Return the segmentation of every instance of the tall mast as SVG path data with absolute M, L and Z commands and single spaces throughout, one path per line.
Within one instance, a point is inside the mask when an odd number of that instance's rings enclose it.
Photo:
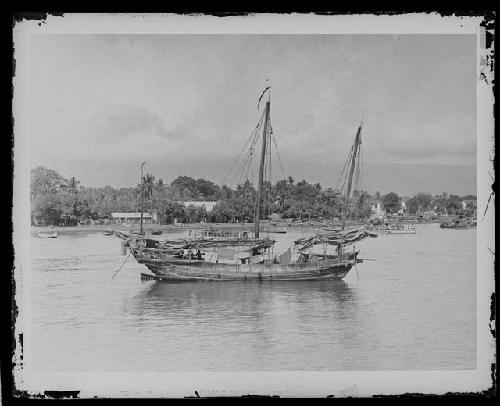
M 350 192 L 351 192 L 352 180 L 354 171 L 361 137 L 361 133 L 362 123 L 361 123 L 357 131 L 354 143 L 354 147 L 353 152 L 351 159 L 351 164 L 348 181 L 348 186 L 346 191 L 345 200 L 345 204 L 343 216 L 342 226 L 342 230 L 344 230 L 345 226 L 348 208 Z
M 143 235 L 143 216 L 144 196 L 144 183 L 143 168 L 146 162 L 143 162 L 141 165 L 141 208 L 140 227 L 140 235 Z
M 263 129 L 263 135 L 261 157 L 259 171 L 259 180 L 257 194 L 257 198 L 255 214 L 254 223 L 254 230 L 255 238 L 259 238 L 260 215 L 262 198 L 264 174 L 264 169 L 266 154 L 267 135 L 268 129 L 270 110 L 270 100 L 266 101 L 265 111 L 265 115 Z

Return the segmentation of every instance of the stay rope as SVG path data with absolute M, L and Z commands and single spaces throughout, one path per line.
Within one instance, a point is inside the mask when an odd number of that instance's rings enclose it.
M 124 262 L 122 264 L 112 276 L 111 279 L 115 279 L 114 278 L 116 275 L 123 267 L 127 261 L 131 254 L 131 253 L 130 251 L 126 258 Z

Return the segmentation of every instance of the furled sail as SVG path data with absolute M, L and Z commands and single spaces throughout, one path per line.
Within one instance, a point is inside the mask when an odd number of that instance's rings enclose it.
M 318 233 L 314 235 L 296 240 L 295 245 L 299 251 L 303 251 L 320 244 L 327 245 L 344 245 L 351 244 L 369 237 L 376 237 L 376 234 L 369 231 L 364 227 L 360 227 L 354 229 L 334 231 L 326 233 Z
M 272 247 L 275 243 L 274 240 L 267 238 L 259 239 L 237 238 L 219 238 L 216 237 L 212 238 L 201 238 L 192 240 L 188 239 L 168 240 L 158 241 L 158 248 L 179 249 L 209 249 L 217 247 L 237 247 L 242 246 L 247 247 L 250 249 L 264 249 Z

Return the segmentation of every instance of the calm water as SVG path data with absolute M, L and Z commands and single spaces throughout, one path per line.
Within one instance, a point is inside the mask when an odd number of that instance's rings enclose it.
M 417 226 L 421 234 L 413 235 L 382 236 L 359 243 L 360 257 L 375 259 L 358 265 L 359 282 L 354 268 L 343 281 L 319 282 L 227 282 L 170 284 L 140 280 L 140 272 L 147 271 L 131 257 L 118 275 L 112 280 L 112 275 L 125 259 L 120 253 L 120 240 L 99 234 L 62 236 L 56 239 L 32 238 L 32 312 L 31 331 L 32 367 L 36 370 L 50 372 L 76 371 L 85 372 L 179 371 L 238 370 L 403 370 L 476 369 L 476 230 L 442 230 L 435 224 Z M 293 239 L 303 234 L 273 235 L 281 240 L 279 246 L 286 248 Z

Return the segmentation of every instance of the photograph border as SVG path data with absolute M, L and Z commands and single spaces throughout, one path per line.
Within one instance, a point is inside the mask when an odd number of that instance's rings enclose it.
M 13 83 L 13 199 L 12 216 L 13 230 L 14 324 L 13 376 L 16 396 L 50 396 L 51 391 L 75 394 L 81 398 L 104 397 L 178 398 L 187 397 L 218 397 L 256 395 L 287 397 L 363 397 L 411 394 L 484 393 L 496 389 L 494 381 L 496 374 L 494 295 L 495 291 L 494 254 L 494 145 L 493 40 L 492 15 L 446 16 L 436 13 L 412 13 L 393 15 L 358 14 L 354 15 L 282 14 L 253 14 L 223 17 L 204 15 L 154 14 L 66 14 L 61 16 L 48 15 L 44 20 L 16 20 L 13 29 L 14 62 Z M 30 190 L 29 122 L 22 101 L 28 97 L 29 39 L 32 35 L 78 34 L 253 34 L 471 34 L 477 37 L 477 198 L 478 207 L 477 230 L 477 369 L 466 371 L 355 371 L 232 372 L 116 373 L 34 374 L 29 371 L 30 348 L 22 342 L 29 333 L 30 307 L 29 293 L 30 281 Z M 2 393 L 6 390 L 2 381 Z

